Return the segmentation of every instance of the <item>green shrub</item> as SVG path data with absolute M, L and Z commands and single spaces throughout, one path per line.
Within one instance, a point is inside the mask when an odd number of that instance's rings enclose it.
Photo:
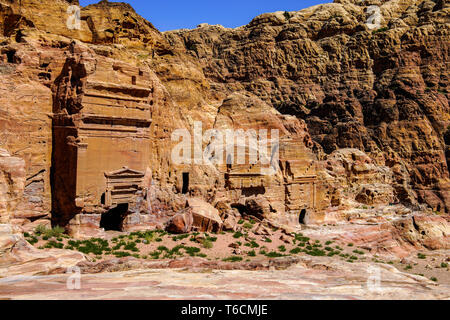
M 199 248 L 195 247 L 185 247 L 185 250 L 187 254 L 191 256 L 195 256 L 196 253 L 200 253 L 202 251 Z
M 113 254 L 118 258 L 127 257 L 132 255 L 128 252 L 120 251 L 115 251 Z
M 28 242 L 32 245 L 36 244 L 39 240 L 35 237 L 33 235 L 32 237 L 28 239 Z
M 156 260 L 159 259 L 161 252 L 159 251 L 153 251 L 155 252 L 151 252 L 150 255 L 152 258 L 152 259 Z
M 265 254 L 265 255 L 270 258 L 283 257 L 284 255 L 280 253 L 273 251 L 271 252 Z
M 34 230 L 35 234 L 39 236 L 45 233 L 47 229 L 47 227 L 41 224 L 39 224 Z
M 429 279 L 435 282 L 439 281 L 438 280 L 436 277 L 432 277 Z
M 250 251 L 248 252 L 248 256 L 255 257 L 256 255 L 256 254 L 255 250 Z
M 417 255 L 419 259 L 426 259 L 426 255 L 421 253 L 417 253 L 419 254 Z
M 137 252 L 140 250 L 136 247 L 136 243 L 134 242 L 128 242 L 124 247 L 124 249 L 130 251 Z
M 290 252 L 292 254 L 297 254 L 301 252 L 303 250 L 301 249 L 297 247 L 297 248 L 292 249 Z
M 278 250 L 281 252 L 286 252 L 287 249 L 286 248 L 284 245 L 282 245 L 278 247 Z
M 244 234 L 239 231 L 238 231 L 234 233 L 233 238 L 237 239 L 243 236 L 243 235 Z
M 252 229 L 253 227 L 253 225 L 249 223 L 246 223 L 242 226 L 247 229 Z
M 443 262 L 442 262 L 440 266 L 442 267 L 440 268 L 447 268 L 448 266 L 448 264 Z
M 238 256 L 233 256 L 231 257 L 225 258 L 221 261 L 228 262 L 239 262 L 243 260 L 243 258 Z
M 187 234 L 183 234 L 181 235 L 180 235 L 172 237 L 173 240 L 176 241 L 183 240 L 189 237 L 191 235 Z
M 313 250 L 308 250 L 305 252 L 309 255 L 314 256 L 326 256 L 326 252 L 322 250 L 315 248 L 311 249 Z
M 253 248 L 257 248 L 261 246 L 256 242 L 257 241 L 252 240 L 250 243 L 250 247 Z
M 206 239 L 202 241 L 202 245 L 205 249 L 209 249 L 213 248 L 214 244 L 213 246 L 213 242 L 207 239 Z

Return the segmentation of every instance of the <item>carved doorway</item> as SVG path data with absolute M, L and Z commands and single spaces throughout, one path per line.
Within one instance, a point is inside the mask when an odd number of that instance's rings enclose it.
M 107 231 L 123 231 L 123 223 L 128 213 L 128 204 L 119 204 L 118 206 L 110 210 L 103 214 L 102 215 L 100 224 L 100 228 L 104 228 L 106 232 Z

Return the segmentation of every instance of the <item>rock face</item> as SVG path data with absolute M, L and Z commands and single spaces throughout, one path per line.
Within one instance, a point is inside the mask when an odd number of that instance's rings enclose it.
M 289 13 L 278 12 L 261 15 L 245 26 L 235 29 L 206 25 L 195 29 L 161 33 L 126 4 L 104 1 L 80 9 L 80 22 L 72 20 L 78 1 L 0 0 L 0 146 L 15 156 L 0 159 L 0 213 L 1 221 L 13 218 L 18 225 L 44 218 L 64 227 L 76 237 L 101 236 L 104 230 L 133 230 L 171 226 L 179 233 L 195 227 L 206 230 L 235 229 L 239 214 L 265 219 L 279 226 L 326 222 L 333 215 L 358 206 L 375 206 L 393 203 L 425 204 L 435 211 L 448 212 L 450 208 L 449 173 L 447 162 L 449 155 L 448 54 L 449 6 L 445 1 L 417 0 L 365 1 L 339 1 Z M 256 163 L 188 161 L 181 163 L 174 162 L 173 151 L 178 144 L 172 136 L 177 129 L 185 129 L 195 141 L 199 121 L 202 125 L 200 134 L 232 129 L 246 134 L 244 155 L 250 160 L 253 150 L 250 141 L 262 135 L 268 150 L 259 154 Z M 201 151 L 210 151 L 208 160 L 229 153 L 214 149 L 213 137 L 200 137 Z M 378 28 L 368 23 L 368 5 L 379 5 L 382 19 Z M 214 212 L 219 203 L 226 203 L 227 211 Z M 214 210 L 213 216 L 203 214 L 207 204 Z M 200 198 L 201 205 L 185 205 Z M 233 146 L 227 139 L 225 147 Z
M 8 223 L 12 217 L 14 218 L 17 207 L 21 200 L 25 186 L 25 163 L 22 159 L 10 156 L 10 155 L 5 149 L 0 149 L 0 223 Z
M 85 257 L 81 253 L 65 250 L 53 249 L 39 250 L 35 248 L 26 241 L 20 231 L 11 225 L 5 224 L 0 224 L 0 277 L 20 275 L 41 275 L 50 274 L 55 270 L 64 270 L 63 273 L 70 267 L 74 267 L 79 263 L 85 261 Z
M 189 198 L 187 202 L 187 208 L 185 211 L 174 216 L 167 227 L 167 231 L 178 234 L 188 233 L 192 231 L 203 232 L 217 232 L 222 231 L 223 223 L 218 210 L 208 203 L 198 198 Z
M 237 90 L 249 91 L 283 114 L 290 114 L 306 120 L 312 138 L 329 154 L 340 148 L 356 148 L 367 153 L 377 164 L 391 168 L 394 174 L 394 191 L 399 200 L 411 203 L 427 203 L 436 211 L 449 211 L 449 174 L 446 153 L 448 143 L 445 139 L 449 127 L 448 74 L 449 3 L 445 1 L 418 0 L 364 1 L 356 0 L 336 2 L 315 6 L 301 11 L 286 13 L 281 12 L 264 14 L 252 20 L 248 25 L 235 29 L 227 29 L 215 26 L 203 26 L 194 30 L 166 32 L 165 36 L 173 46 L 200 60 L 205 74 L 214 89 L 224 95 Z M 366 23 L 371 14 L 366 11 L 370 5 L 378 5 L 382 18 L 377 29 Z M 359 197 L 364 202 L 371 202 L 379 196 L 369 190 L 369 195 Z

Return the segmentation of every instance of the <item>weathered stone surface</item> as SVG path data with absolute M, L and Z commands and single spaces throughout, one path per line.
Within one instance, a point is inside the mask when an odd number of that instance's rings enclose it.
M 23 192 L 25 188 L 25 161 L 19 158 L 10 156 L 10 155 L 5 149 L 0 149 L 0 223 L 4 224 L 9 222 L 22 198 Z
M 176 234 L 183 234 L 188 233 L 192 231 L 194 221 L 192 212 L 190 208 L 184 212 L 176 214 L 170 221 L 166 229 L 168 232 Z
M 219 211 L 212 206 L 208 203 L 200 199 L 196 198 L 189 198 L 187 202 L 187 206 L 191 209 L 193 220 L 192 224 L 193 230 L 209 232 L 218 232 L 222 230 L 223 223 L 219 215 Z
M 367 153 L 379 165 L 389 167 L 393 173 L 394 195 L 401 201 L 414 204 L 419 202 L 428 204 L 437 211 L 449 211 L 449 173 L 446 157 L 447 143 L 444 138 L 449 126 L 448 71 L 449 3 L 444 1 L 437 3 L 431 0 L 389 1 L 337 1 L 286 14 L 282 12 L 264 14 L 253 19 L 248 25 L 235 29 L 228 29 L 215 26 L 203 26 L 197 29 L 166 32 L 165 36 L 174 47 L 201 61 L 204 73 L 219 96 L 225 96 L 238 90 L 250 92 L 284 114 L 290 114 L 306 120 L 312 138 L 321 145 L 326 154 L 330 154 L 340 148 L 356 148 Z M 366 25 L 369 15 L 366 8 L 373 4 L 378 5 L 383 18 L 379 29 L 371 29 Z M 378 201 L 376 195 L 367 199 L 359 198 L 365 202 Z
M 26 241 L 23 236 L 14 226 L 5 224 L 0 224 L 0 278 L 19 275 L 24 276 L 51 274 L 55 270 L 64 270 L 65 273 L 68 267 L 76 267 L 76 264 L 85 260 L 84 256 L 80 253 L 66 250 L 53 249 L 39 250 L 35 248 Z
M 422 246 L 428 249 L 434 250 L 443 249 L 450 249 L 450 221 L 447 217 L 416 215 L 408 219 L 403 219 L 396 221 L 394 225 L 399 231 L 401 237 L 413 245 L 421 247 Z
M 448 286 L 438 285 L 423 277 L 403 273 L 391 266 L 382 264 L 377 265 L 381 280 L 379 288 L 368 288 L 371 265 L 367 263 L 352 263 L 338 262 L 330 264 L 320 258 L 306 259 L 286 269 L 291 263 L 282 259 L 279 262 L 281 270 L 265 271 L 269 268 L 278 269 L 277 260 L 260 264 L 253 263 L 257 271 L 234 270 L 242 267 L 232 263 L 222 263 L 222 270 L 212 272 L 210 266 L 218 263 L 199 260 L 166 262 L 146 263 L 146 267 L 165 268 L 171 266 L 181 268 L 186 265 L 199 266 L 190 271 L 182 270 L 146 270 L 126 271 L 91 275 L 87 274 L 83 275 L 80 290 L 68 290 L 65 285 L 69 275 L 62 275 L 25 279 L 17 279 L 6 278 L 0 279 L 0 297 L 14 299 L 150 299 L 218 299 L 222 300 L 249 299 L 255 300 L 274 299 L 293 299 L 297 300 L 312 299 L 343 299 L 347 300 L 362 299 L 401 299 L 449 299 Z M 128 270 L 137 264 L 130 260 L 95 266 L 83 264 L 83 268 L 92 272 L 113 271 L 123 269 Z M 174 294 L 174 287 L 178 290 Z

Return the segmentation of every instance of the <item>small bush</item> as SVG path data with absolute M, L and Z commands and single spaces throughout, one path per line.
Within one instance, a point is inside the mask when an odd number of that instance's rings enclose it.
M 265 255 L 270 258 L 283 257 L 284 255 L 280 253 L 273 251 L 271 252 L 265 254 Z
M 256 255 L 256 254 L 255 250 L 250 251 L 248 252 L 248 256 L 255 257 Z
M 238 256 L 233 256 L 231 257 L 225 258 L 221 261 L 228 262 L 239 262 L 243 260 L 243 258 Z
M 185 247 L 185 250 L 187 254 L 191 256 L 195 256 L 196 253 L 200 253 L 202 251 L 199 248 L 195 247 Z
M 292 249 L 290 252 L 292 254 L 297 254 L 301 252 L 303 250 L 301 249 L 297 247 L 297 248 Z
M 287 249 L 286 248 L 284 245 L 282 245 L 278 247 L 278 250 L 281 252 L 286 252 Z
M 442 262 L 440 266 L 442 267 L 440 268 L 447 268 L 448 266 L 448 264 L 443 262 Z
M 247 229 L 252 229 L 253 227 L 253 225 L 249 223 L 246 223 L 242 226 Z
M 237 239 L 243 236 L 243 235 L 244 234 L 239 231 L 238 231 L 234 233 L 233 238 Z
M 189 234 L 184 234 L 180 235 L 172 237 L 173 240 L 176 241 L 183 240 L 189 237 Z
M 117 258 L 119 258 L 131 256 L 132 255 L 128 252 L 121 251 L 117 251 L 113 253 Z
M 202 246 L 206 249 L 212 249 L 214 245 L 213 246 L 213 242 L 207 239 L 202 241 Z
M 315 248 L 311 250 L 307 250 L 306 252 L 308 255 L 315 256 L 326 256 L 326 252 L 322 250 Z
M 426 255 L 421 253 L 417 253 L 419 254 L 417 255 L 419 259 L 426 259 Z
M 37 226 L 34 231 L 36 235 L 40 236 L 41 235 L 45 233 L 47 229 L 47 227 L 41 224 Z
M 431 277 L 430 280 L 436 282 L 439 280 L 435 277 Z

